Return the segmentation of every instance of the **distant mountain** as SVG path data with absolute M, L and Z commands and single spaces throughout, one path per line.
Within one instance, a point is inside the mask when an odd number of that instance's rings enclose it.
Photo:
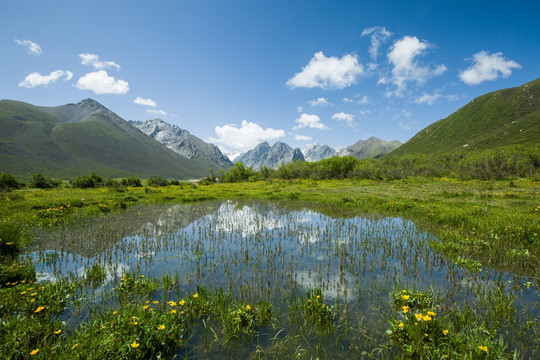
M 146 134 L 150 136 L 168 148 L 181 155 L 190 159 L 205 159 L 212 163 L 215 170 L 226 169 L 233 165 L 229 158 L 224 155 L 216 145 L 207 143 L 195 136 L 190 134 L 187 130 L 182 129 L 175 125 L 167 123 L 160 119 L 154 119 L 146 121 L 130 121 L 130 124 L 134 126 Z
M 335 156 L 338 154 L 338 151 L 334 149 L 327 145 L 313 144 L 301 150 L 304 156 L 306 162 L 314 162 Z
M 405 154 L 418 153 L 465 152 L 479 150 L 492 149 L 509 146 L 530 146 L 540 144 L 540 78 L 518 87 L 500 90 L 480 96 L 446 118 L 435 122 L 419 132 L 405 144 L 392 152 L 391 156 L 397 156 Z
M 267 142 L 263 142 L 255 147 L 255 148 L 246 152 L 236 157 L 235 162 L 242 162 L 245 167 L 249 166 L 256 170 L 264 167 L 276 169 L 282 164 L 286 164 L 295 161 L 305 161 L 304 157 L 300 149 L 293 149 L 288 145 L 282 142 L 277 142 L 271 147 Z
M 21 102 L 9 100 L 0 100 L 0 170 L 28 179 L 32 174 L 39 173 L 49 176 L 66 179 L 93 172 L 109 177 L 135 176 L 145 178 L 157 176 L 180 179 L 198 178 L 207 175 L 212 164 L 208 161 L 189 159 L 170 150 L 128 123 L 123 119 L 94 100 L 87 99 L 78 103 L 54 107 L 41 107 Z
M 355 157 L 359 159 L 368 158 L 378 158 L 384 155 L 389 153 L 403 144 L 397 140 L 391 141 L 386 141 L 375 137 L 371 137 L 366 140 L 361 140 L 354 144 L 343 149 L 339 153 L 339 157 L 347 156 L 351 156 Z

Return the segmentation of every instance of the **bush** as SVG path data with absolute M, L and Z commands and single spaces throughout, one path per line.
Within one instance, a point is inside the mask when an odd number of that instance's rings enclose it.
M 135 178 L 134 177 L 130 178 L 125 178 L 121 180 L 121 184 L 124 186 L 138 187 L 142 187 L 141 181 L 139 178 Z
M 170 185 L 170 182 L 167 180 L 159 177 L 157 178 L 152 178 L 148 180 L 147 185 L 150 186 L 157 187 L 166 186 Z
M 0 222 L 0 256 L 12 258 L 19 254 L 21 246 L 22 236 L 22 231 L 20 227 L 4 222 Z
M 17 180 L 17 178 L 13 175 L 2 172 L 0 172 L 0 189 L 2 190 L 6 190 L 19 189 L 25 186 L 25 183 L 21 181 Z
M 43 189 L 50 189 L 55 188 L 60 186 L 61 182 L 60 180 L 56 179 L 49 178 L 39 173 L 32 175 L 32 180 L 30 184 L 30 187 Z
M 95 188 L 103 185 L 103 178 L 95 173 L 93 173 L 89 176 L 81 176 L 76 179 L 72 184 L 73 187 L 84 189 L 87 188 Z

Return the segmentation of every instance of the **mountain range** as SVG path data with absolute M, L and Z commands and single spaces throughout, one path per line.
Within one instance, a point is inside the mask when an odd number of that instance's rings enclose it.
M 146 178 L 159 176 L 178 179 L 200 178 L 207 175 L 209 168 L 216 166 L 210 160 L 199 158 L 195 160 L 179 155 L 145 134 L 117 115 L 92 99 L 87 99 L 75 104 L 70 104 L 54 107 L 41 107 L 21 102 L 9 100 L 0 100 L 0 170 L 27 179 L 33 174 L 40 173 L 49 176 L 66 179 L 93 172 L 110 177 L 136 176 Z
M 276 169 L 282 164 L 286 164 L 295 161 L 305 161 L 302 151 L 298 148 L 294 149 L 282 142 L 277 142 L 271 146 L 266 142 L 263 142 L 256 146 L 255 148 L 244 153 L 235 158 L 235 162 L 242 162 L 244 166 L 251 167 L 255 170 L 258 170 L 264 167 Z
M 146 121 L 130 121 L 129 123 L 159 142 L 175 152 L 189 159 L 204 159 L 214 163 L 215 168 L 219 169 L 231 167 L 233 165 L 229 158 L 224 155 L 216 145 L 205 142 L 199 138 L 191 134 L 186 130 L 179 128 L 178 126 L 167 123 L 160 119 L 153 119 Z

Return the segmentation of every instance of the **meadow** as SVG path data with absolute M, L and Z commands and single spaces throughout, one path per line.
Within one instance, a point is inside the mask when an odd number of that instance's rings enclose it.
M 3 358 L 88 358 L 387 358 L 464 359 L 536 358 L 540 351 L 539 287 L 540 283 L 540 183 L 530 179 L 488 181 L 411 177 L 398 180 L 274 180 L 200 185 L 185 183 L 168 186 L 36 189 L 22 189 L 2 193 L 0 231 L 2 258 L 0 277 L 0 353 Z

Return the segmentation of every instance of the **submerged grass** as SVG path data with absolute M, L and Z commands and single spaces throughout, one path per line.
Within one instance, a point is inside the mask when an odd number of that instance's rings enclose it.
M 4 255 L 0 264 L 0 356 L 4 358 L 118 358 L 122 359 L 151 358 L 365 358 L 486 359 L 536 357 L 540 348 L 539 318 L 518 304 L 521 292 L 537 293 L 540 282 L 540 184 L 528 179 L 492 182 L 418 178 L 398 181 L 283 181 L 203 185 L 194 187 L 130 188 L 121 192 L 107 189 L 16 190 L 19 195 L 0 198 L 0 230 L 9 235 L 0 240 Z M 363 289 L 358 285 L 358 303 L 369 301 L 367 313 L 359 313 L 346 302 L 325 300 L 325 288 L 315 287 L 304 293 L 295 290 L 297 260 L 284 249 L 261 247 L 261 253 L 250 253 L 248 243 L 240 242 L 236 252 L 227 251 L 219 241 L 214 244 L 196 240 L 159 238 L 159 246 L 172 249 L 185 247 L 192 254 L 184 260 L 193 264 L 193 273 L 166 275 L 159 279 L 133 272 L 112 276 L 113 287 L 104 286 L 112 272 L 120 271 L 106 261 L 87 266 L 82 277 L 35 284 L 36 274 L 30 261 L 16 260 L 20 246 L 29 244 L 33 236 L 39 238 L 50 229 L 70 224 L 74 227 L 101 218 L 100 235 L 82 234 L 89 239 L 85 255 L 94 256 L 113 231 L 128 235 L 145 220 L 144 213 L 120 230 L 107 222 L 115 212 L 129 214 L 134 204 L 146 205 L 150 212 L 152 204 L 193 203 L 221 199 L 247 199 L 280 202 L 290 209 L 307 208 L 327 215 L 345 218 L 363 215 L 398 216 L 412 220 L 438 237 L 429 244 L 448 263 L 468 274 L 455 280 L 448 275 L 466 295 L 456 302 L 453 290 L 443 294 L 431 289 L 415 289 L 401 283 L 399 274 L 392 275 L 395 286 Z M 372 267 L 395 271 L 383 256 L 375 259 L 362 254 L 349 254 L 352 245 L 335 240 L 348 231 L 346 227 L 328 235 L 327 254 L 339 258 L 339 270 L 325 276 L 345 297 L 354 291 L 345 276 L 346 270 L 372 273 Z M 228 279 L 240 276 L 229 289 L 197 287 L 195 291 L 186 291 L 187 284 L 204 279 L 211 285 L 210 274 L 220 274 Z M 269 272 L 280 274 L 283 285 L 257 283 L 257 276 L 245 279 L 245 273 L 235 274 L 235 268 L 249 265 L 258 274 Z M 426 270 L 442 260 L 411 254 L 416 269 L 403 269 L 403 273 L 418 271 L 415 264 L 425 262 Z M 363 317 L 377 318 L 388 327 L 388 335 L 379 335 Z M 154 245 L 142 241 L 137 250 L 148 261 L 157 251 Z M 64 255 L 60 253 L 40 253 L 40 261 L 56 266 Z M 480 276 L 495 270 L 506 271 L 516 280 L 510 285 L 496 276 Z M 269 300 L 279 286 L 291 288 L 293 292 L 280 294 L 281 304 Z M 322 261 L 299 277 L 330 271 Z M 383 250 L 398 254 L 411 250 L 404 238 L 402 244 Z M 207 258 L 221 253 L 224 267 L 216 268 Z M 301 255 L 321 249 L 305 240 Z M 282 268 L 277 270 L 274 263 L 258 261 L 264 256 L 276 258 Z M 391 311 L 381 302 L 390 291 Z M 27 250 L 39 250 L 39 240 Z M 185 222 L 197 214 L 184 214 Z M 251 241 L 265 241 L 255 235 Z M 208 235 L 201 227 L 201 237 Z M 538 306 L 538 299 L 531 306 Z

